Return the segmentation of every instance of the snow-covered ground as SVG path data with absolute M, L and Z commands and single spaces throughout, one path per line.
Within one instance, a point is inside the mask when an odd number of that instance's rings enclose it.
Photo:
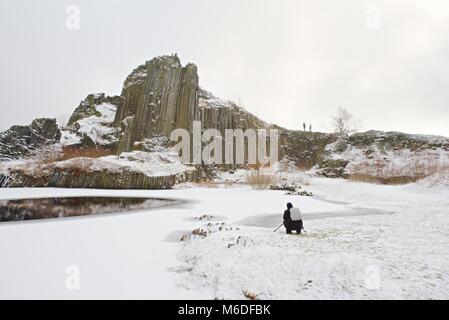
M 162 191 L 43 189 L 0 189 L 0 199 L 52 196 L 92 195 L 148 196 L 182 199 L 190 201 L 181 206 L 125 214 L 0 224 L 0 298 L 237 298 L 243 298 L 243 291 L 252 292 L 260 298 L 314 299 L 329 298 L 335 299 L 372 298 L 376 299 L 399 298 L 438 299 L 449 298 L 449 201 L 447 188 L 428 183 L 403 186 L 385 186 L 316 178 L 305 189 L 312 191 L 317 197 L 286 196 L 284 191 L 257 191 L 244 186 L 206 188 L 194 187 Z M 281 223 L 284 206 L 289 201 L 300 207 L 306 216 L 305 227 L 308 232 L 303 235 L 285 235 L 283 229 L 273 234 L 273 229 Z M 70 265 L 79 268 L 80 290 L 71 290 L 66 287 L 66 280 L 72 275 Z M 182 235 L 197 228 L 213 231 L 205 237 L 197 236 L 183 242 L 175 241 Z M 265 219 L 264 227 L 248 226 L 247 221 Z M 206 214 L 217 218 L 210 221 L 194 219 Z M 272 217 L 279 214 L 279 223 Z M 227 223 L 221 228 L 215 223 Z M 356 216 L 347 212 L 361 214 Z

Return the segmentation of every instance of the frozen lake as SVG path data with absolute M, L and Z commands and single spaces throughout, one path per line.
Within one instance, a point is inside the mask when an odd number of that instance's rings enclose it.
M 71 197 L 53 197 L 26 199 L 0 200 L 0 222 L 7 222 L 28 220 L 61 218 L 91 215 L 117 213 L 122 213 L 159 208 L 178 204 L 182 201 L 172 199 L 154 198 L 132 197 L 102 197 L 98 196 L 86 197 L 88 196 L 80 197 L 73 196 Z

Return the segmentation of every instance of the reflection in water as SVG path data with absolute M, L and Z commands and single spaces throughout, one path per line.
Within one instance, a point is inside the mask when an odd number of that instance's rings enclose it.
M 17 200 L 0 200 L 0 222 L 55 218 L 79 216 L 97 214 L 115 213 L 145 209 L 157 208 L 176 204 L 180 201 L 157 198 L 142 198 L 120 197 L 61 197 L 57 198 L 23 199 Z

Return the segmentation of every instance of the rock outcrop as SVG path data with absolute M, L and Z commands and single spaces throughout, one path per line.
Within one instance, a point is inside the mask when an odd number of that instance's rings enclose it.
M 91 94 L 86 97 L 75 110 L 71 116 L 67 125 L 62 132 L 61 144 L 65 147 L 73 149 L 92 148 L 97 148 L 115 150 L 117 146 L 119 129 L 113 124 L 117 109 L 122 100 L 122 96 L 107 96 L 103 93 L 98 94 Z
M 391 150 L 407 149 L 413 151 L 420 150 L 441 148 L 445 150 L 449 151 L 449 139 L 445 137 L 423 135 L 400 133 L 402 132 L 385 132 L 373 130 L 361 133 L 356 133 L 348 137 L 347 142 L 347 146 L 350 146 L 362 148 L 367 148 L 375 146 L 379 149 L 386 151 Z
M 223 136 L 226 129 L 240 129 L 244 130 L 249 129 L 269 129 L 271 126 L 235 103 L 231 101 L 219 99 L 212 94 L 203 89 L 199 89 L 199 106 L 200 116 L 199 118 L 202 124 L 203 129 L 211 129 L 209 128 L 217 129 L 221 132 Z
M 198 88 L 199 78 L 197 72 L 197 67 L 193 64 L 187 64 L 184 68 L 177 55 L 157 57 L 137 68 L 129 75 L 125 81 L 121 95 L 123 99 L 118 108 L 115 119 L 115 124 L 123 127 L 120 139 L 120 150 L 131 151 L 135 142 L 160 136 L 168 136 L 176 128 L 191 129 L 193 121 L 199 119 L 198 102 Z
M 56 119 L 41 118 L 33 120 L 31 124 L 27 126 L 13 126 L 9 129 L 0 133 L 0 161 L 15 159 L 27 156 L 40 148 L 58 143 L 61 136 L 61 133 L 57 124 Z
M 282 128 L 279 130 L 280 134 L 280 159 L 284 158 L 284 157 L 292 161 L 298 168 L 306 170 L 310 169 L 320 163 L 320 162 L 326 154 L 326 147 L 337 140 L 337 137 L 333 134 L 310 132 L 287 130 Z
M 183 165 L 175 153 L 163 152 L 156 152 L 152 153 L 136 151 L 129 153 L 124 153 L 119 156 L 106 156 L 98 158 L 78 157 L 63 161 L 48 162 L 38 162 L 30 160 L 3 166 L 0 175 L 0 187 L 54 187 L 77 188 L 128 189 L 165 189 L 173 187 L 175 184 L 189 181 L 193 182 L 198 181 L 202 178 L 201 170 L 193 167 Z
M 7 187 L 11 188 L 18 187 L 47 187 L 70 188 L 89 188 L 112 189 L 169 189 L 178 183 L 187 182 L 195 182 L 200 180 L 199 172 L 194 170 L 166 176 L 156 176 L 152 177 L 138 172 L 110 172 L 106 170 L 80 171 L 75 168 L 62 169 L 56 168 L 44 174 L 40 175 L 32 175 L 20 170 L 13 171 L 9 174 L 0 174 L 0 187 Z
M 119 106 L 122 100 L 122 96 L 107 96 L 103 93 L 98 94 L 89 94 L 79 105 L 72 114 L 68 122 L 68 126 L 72 125 L 79 120 L 92 116 L 101 116 L 101 113 L 97 110 L 97 106 L 105 103 L 110 104 L 115 106 Z

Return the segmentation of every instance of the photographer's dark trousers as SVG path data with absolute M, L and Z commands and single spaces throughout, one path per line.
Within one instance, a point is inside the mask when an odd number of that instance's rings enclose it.
M 301 220 L 297 221 L 284 221 L 284 225 L 286 229 L 287 234 L 291 234 L 293 229 L 294 230 L 295 230 L 297 234 L 301 234 L 301 230 L 303 229 L 303 221 Z

